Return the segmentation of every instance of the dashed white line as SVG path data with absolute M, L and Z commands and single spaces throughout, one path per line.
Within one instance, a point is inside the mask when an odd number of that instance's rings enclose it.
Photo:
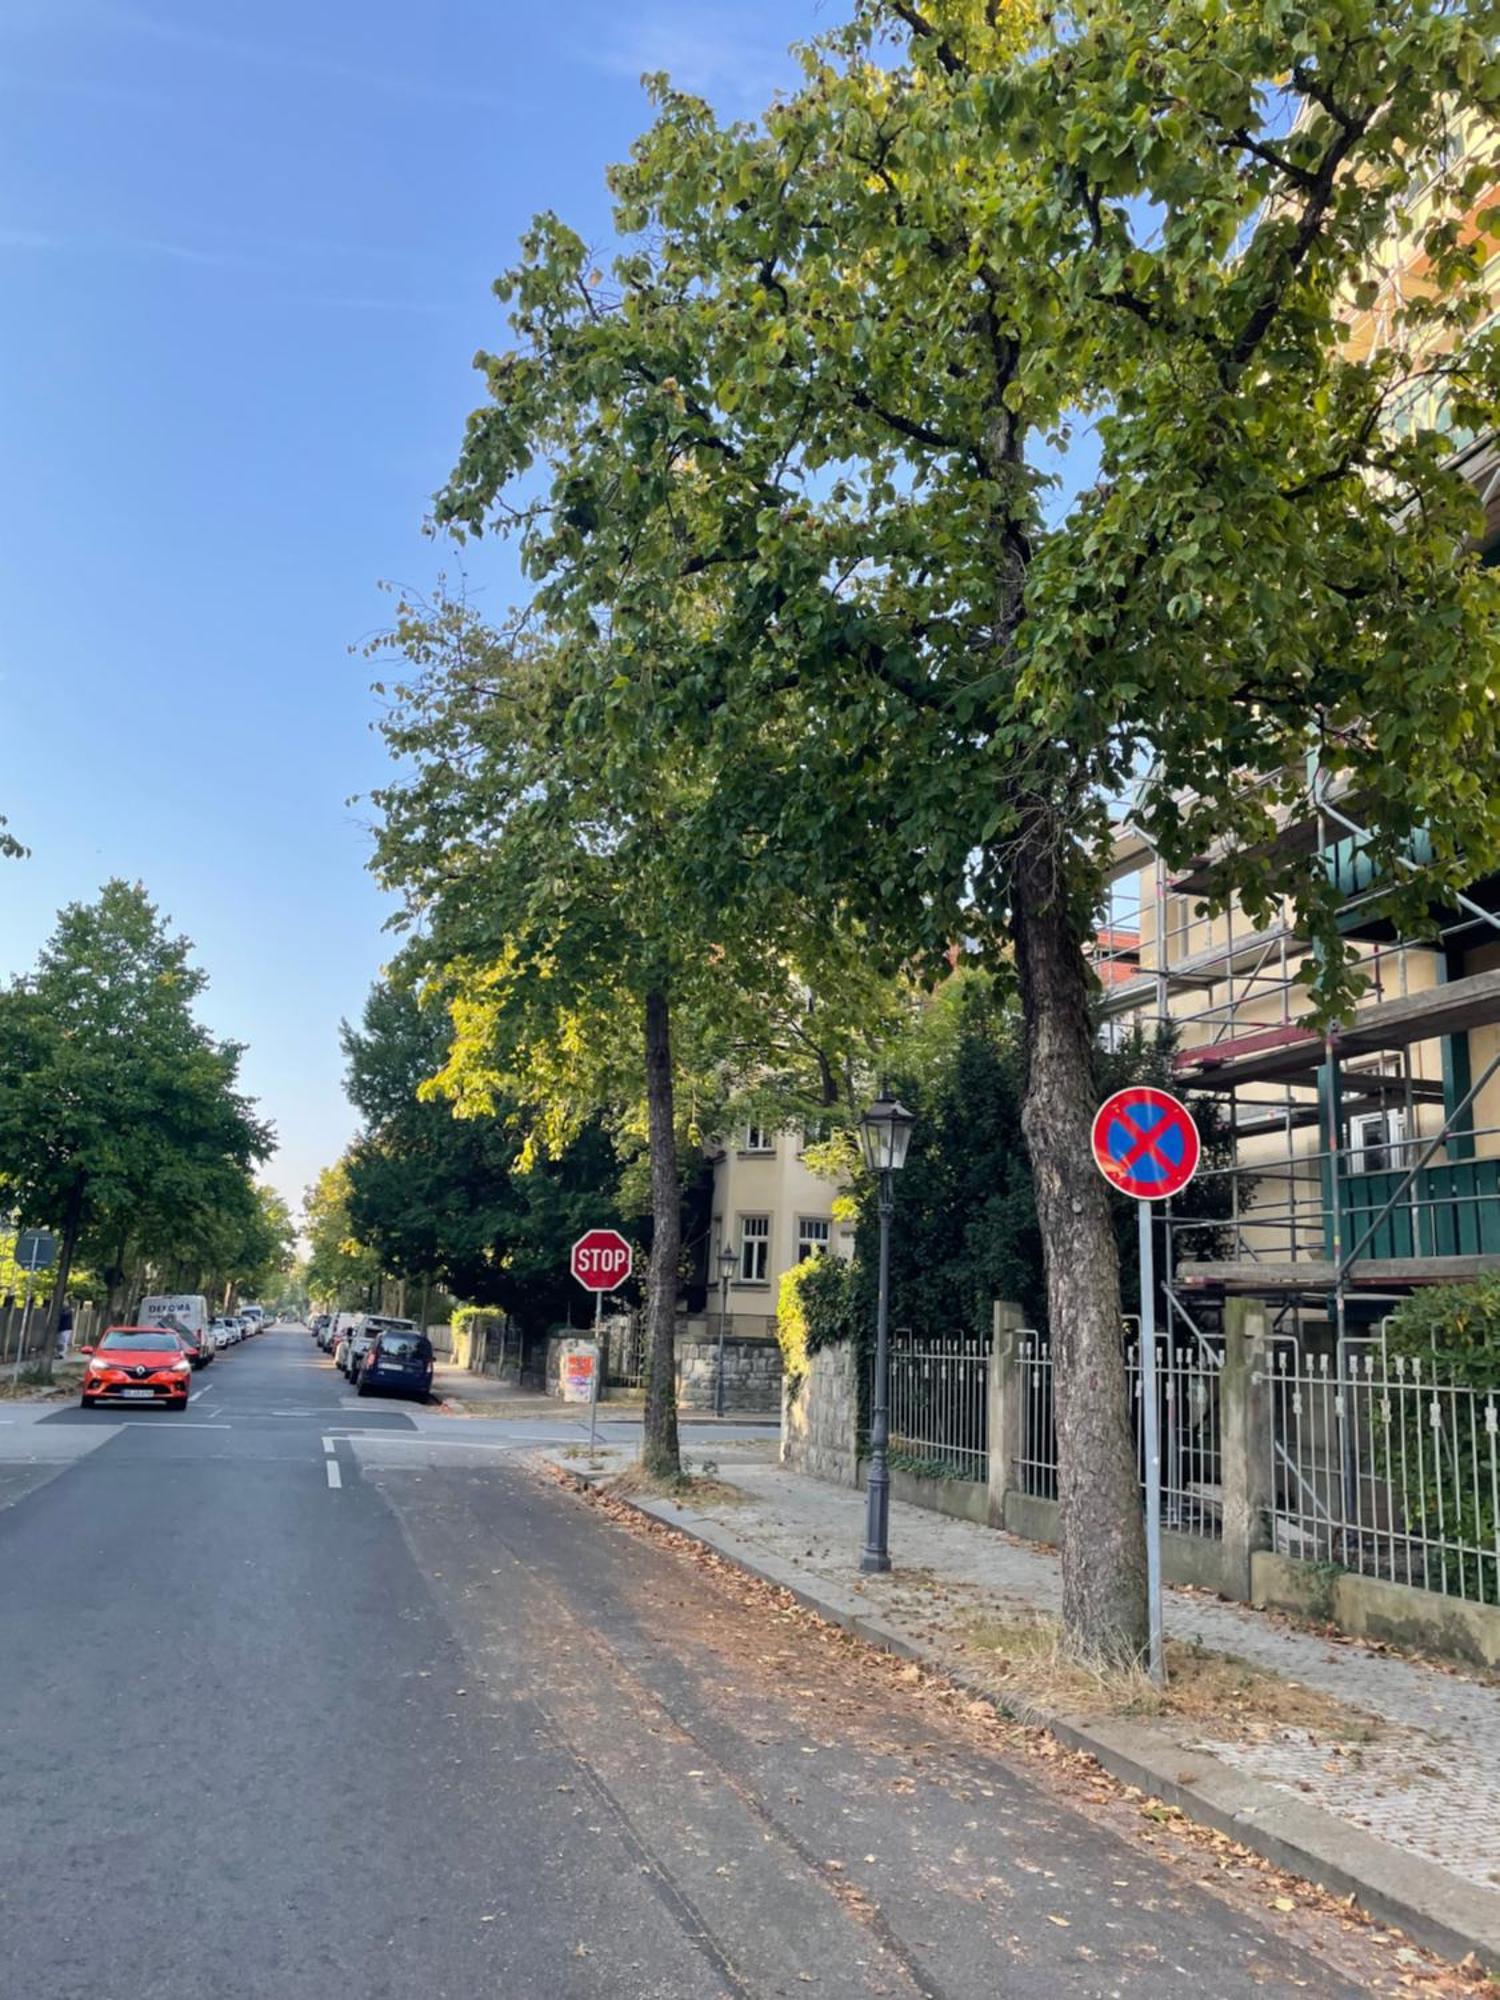
M 341 1487 L 341 1472 L 336 1459 L 330 1458 L 324 1461 L 329 1489 L 337 1489 Z
M 333 1455 L 336 1451 L 336 1440 L 330 1436 L 325 1435 L 322 1440 L 324 1450 L 326 1454 Z
M 201 1396 L 206 1392 L 202 1387 L 201 1387 L 191 1393 L 188 1400 L 190 1404 L 198 1401 Z

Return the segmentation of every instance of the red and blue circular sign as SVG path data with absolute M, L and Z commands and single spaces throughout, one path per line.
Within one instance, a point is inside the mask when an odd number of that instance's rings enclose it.
M 1138 1200 L 1159 1200 L 1178 1193 L 1191 1180 L 1199 1164 L 1200 1142 L 1197 1127 L 1187 1107 L 1169 1093 L 1149 1086 L 1135 1086 L 1114 1093 L 1101 1104 L 1093 1120 L 1092 1141 L 1095 1164 L 1114 1188 Z

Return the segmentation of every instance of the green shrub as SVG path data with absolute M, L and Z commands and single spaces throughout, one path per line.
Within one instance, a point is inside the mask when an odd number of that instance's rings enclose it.
M 776 1320 L 777 1336 L 782 1352 L 785 1378 L 793 1394 L 807 1370 L 809 1357 L 823 1348 L 849 1339 L 855 1334 L 855 1268 L 843 1259 L 823 1255 L 809 1258 L 786 1272 L 780 1283 Z
M 1432 1425 L 1430 1398 L 1411 1392 L 1391 1397 L 1389 1416 L 1376 1413 L 1376 1442 L 1385 1475 L 1403 1474 L 1407 1528 L 1452 1545 L 1429 1552 L 1426 1576 L 1431 1587 L 1480 1601 L 1500 1602 L 1500 1581 L 1492 1560 L 1477 1553 L 1495 1548 L 1497 1525 L 1493 1489 L 1487 1474 L 1490 1446 L 1482 1397 L 1500 1387 L 1500 1276 L 1487 1276 L 1469 1283 L 1436 1287 L 1411 1296 L 1387 1323 L 1387 1349 L 1393 1375 L 1402 1361 L 1409 1379 L 1417 1368 L 1423 1382 L 1476 1390 L 1480 1396 L 1438 1397 L 1439 1424 Z M 1481 1475 L 1477 1488 L 1472 1469 L 1477 1462 Z
M 1387 1324 L 1388 1353 L 1419 1359 L 1441 1380 L 1486 1390 L 1500 1385 L 1500 1277 L 1499 1273 L 1461 1284 L 1438 1286 L 1418 1292 L 1401 1305 Z

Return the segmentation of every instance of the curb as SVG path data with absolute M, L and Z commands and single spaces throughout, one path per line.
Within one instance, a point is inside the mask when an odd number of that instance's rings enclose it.
M 786 1591 L 799 1605 L 882 1651 L 921 1666 L 1021 1724 L 1046 1731 L 1067 1748 L 1091 1755 L 1111 1776 L 1180 1810 L 1187 1818 L 1232 1838 L 1266 1861 L 1353 1900 L 1370 1915 L 1455 1963 L 1473 1956 L 1491 1974 L 1500 1974 L 1500 1893 L 1483 1890 L 1257 1778 L 1237 1772 L 1210 1755 L 1165 1742 L 1143 1723 L 1073 1719 L 1026 1703 L 1006 1704 L 929 1646 L 908 1638 L 855 1607 L 809 1589 L 803 1573 L 771 1556 L 750 1556 L 732 1533 L 682 1510 L 673 1502 L 611 1496 L 642 1518 L 673 1529 L 767 1585 Z M 580 1473 L 553 1459 L 545 1460 L 581 1493 L 602 1485 L 609 1475 Z

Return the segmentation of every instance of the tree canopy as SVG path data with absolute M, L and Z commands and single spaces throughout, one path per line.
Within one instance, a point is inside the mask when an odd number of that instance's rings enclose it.
M 96 902 L 66 907 L 33 972 L 16 979 L 0 996 L 0 1188 L 21 1221 L 54 1226 L 62 1234 L 52 1304 L 56 1317 L 80 1241 L 135 1238 L 160 1253 L 187 1260 L 227 1212 L 253 1202 L 249 1170 L 270 1151 L 270 1135 L 238 1087 L 239 1045 L 213 1040 L 191 1012 L 206 977 L 189 963 L 190 941 L 170 933 L 142 887 L 108 882 Z
M 349 1225 L 389 1272 L 434 1278 L 453 1296 L 469 1303 L 500 1308 L 534 1331 L 566 1318 L 577 1294 L 567 1271 L 570 1246 L 587 1226 L 622 1223 L 616 1194 L 620 1168 L 613 1143 L 598 1117 L 587 1118 L 550 1152 L 526 1146 L 530 1107 L 495 1098 L 482 1116 L 457 1117 L 447 1096 L 423 1088 L 448 1062 L 451 1027 L 441 1006 L 422 1006 L 409 983 L 386 978 L 372 989 L 359 1027 L 343 1030 L 349 1098 L 364 1118 L 364 1132 L 346 1157 Z
M 1398 303 L 1378 349 L 1346 339 L 1382 246 L 1407 229 L 1453 120 L 1493 130 L 1500 99 L 1495 7 L 1355 0 L 1317 6 L 1102 0 L 1060 12 L 959 0 L 859 0 L 850 19 L 804 51 L 802 84 L 753 123 L 721 124 L 704 101 L 656 80 L 657 120 L 612 178 L 618 251 L 605 263 L 555 214 L 538 217 L 497 291 L 510 307 L 515 344 L 481 360 L 489 390 L 438 512 L 453 527 L 518 535 L 539 616 L 557 636 L 573 713 L 641 718 L 710 789 L 719 836 L 693 851 L 695 907 L 751 904 L 772 884 L 851 917 L 893 965 L 964 938 L 992 956 L 1013 950 L 1024 1015 L 1025 1124 L 1056 1339 L 1065 1622 L 1080 1653 L 1137 1658 L 1145 1636 L 1144 1557 L 1119 1340 L 1119 1272 L 1108 1203 L 1087 1148 L 1098 1085 L 1086 952 L 1109 842 L 1108 801 L 1139 779 L 1135 811 L 1172 862 L 1223 845 L 1215 892 L 1255 911 L 1284 894 L 1320 944 L 1319 1004 L 1340 1009 L 1354 985 L 1322 864 L 1272 837 L 1314 782 L 1357 792 L 1375 864 L 1394 871 L 1420 823 L 1435 859 L 1395 887 L 1407 912 L 1500 858 L 1500 803 L 1489 780 L 1500 744 L 1500 582 L 1467 554 L 1479 516 L 1446 433 L 1394 425 L 1392 404 L 1421 371 L 1441 377 L 1459 423 L 1495 422 L 1500 340 L 1482 333 L 1494 225 L 1474 207 L 1493 166 L 1475 155 L 1439 178 L 1419 234 L 1428 280 Z M 1039 464 L 1084 424 L 1097 439 L 1098 478 L 1050 507 Z

